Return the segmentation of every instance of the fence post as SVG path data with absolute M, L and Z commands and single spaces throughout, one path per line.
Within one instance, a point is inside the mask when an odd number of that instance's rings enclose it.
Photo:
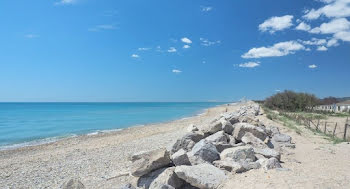
M 327 121 L 326 123 L 325 121 L 324 130 L 324 134 L 326 134 Z
M 337 126 L 337 122 L 336 121 L 335 127 L 333 131 L 333 139 L 335 136 L 335 134 Z
M 347 118 L 344 129 L 344 134 L 343 139 L 345 142 L 346 138 L 347 131 L 348 123 L 348 116 Z

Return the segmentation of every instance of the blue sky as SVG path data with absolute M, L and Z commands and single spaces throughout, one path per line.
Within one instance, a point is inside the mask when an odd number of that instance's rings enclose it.
M 225 101 L 237 100 L 243 97 L 254 99 L 262 99 L 280 90 L 289 89 L 301 92 L 310 92 L 320 97 L 331 96 L 350 96 L 350 0 L 300 0 L 296 1 L 284 0 L 219 0 L 175 0 L 130 0 L 126 1 L 108 0 L 34 0 L 0 1 L 0 21 L 2 25 L 0 33 L 0 101 L 169 101 L 206 101 L 210 100 Z

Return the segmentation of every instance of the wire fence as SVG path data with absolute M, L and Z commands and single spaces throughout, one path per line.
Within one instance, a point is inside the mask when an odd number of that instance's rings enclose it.
M 333 122 L 325 120 L 317 119 L 311 119 L 300 114 L 296 113 L 294 113 L 280 112 L 280 114 L 294 121 L 298 124 L 300 125 L 304 125 L 311 130 L 322 133 L 327 136 L 331 137 L 335 139 L 340 139 L 344 141 L 350 141 L 349 139 L 348 132 L 350 125 L 349 117 L 347 117 L 346 121 L 341 123 L 342 122 Z

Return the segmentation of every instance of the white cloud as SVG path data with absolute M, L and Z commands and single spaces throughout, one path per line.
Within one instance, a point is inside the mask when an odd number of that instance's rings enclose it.
M 172 72 L 178 74 L 182 72 L 182 71 L 177 69 L 173 69 Z
M 108 30 L 114 30 L 118 28 L 114 25 L 112 24 L 104 24 L 102 25 L 98 25 L 92 28 L 89 28 L 88 31 L 97 32 L 95 31 Z
M 327 47 L 329 47 L 338 46 L 339 44 L 337 39 L 333 38 L 331 39 L 327 42 Z
M 210 46 L 214 45 L 219 44 L 222 42 L 218 40 L 216 41 L 209 41 L 209 40 L 204 38 L 200 38 L 201 44 L 201 45 L 206 46 Z
M 323 0 L 322 2 L 326 3 L 327 5 L 324 6 L 316 10 L 316 9 L 307 10 L 305 15 L 303 17 L 310 20 L 318 19 L 321 15 L 323 15 L 329 18 L 336 18 L 349 17 L 350 15 L 350 0 Z
M 24 37 L 32 39 L 33 38 L 38 38 L 39 36 L 40 35 L 32 34 L 26 34 Z
M 307 66 L 311 69 L 314 69 L 318 67 L 314 64 Z
M 293 16 L 291 15 L 284 15 L 286 16 L 276 17 L 272 17 L 266 20 L 266 21 L 259 25 L 259 30 L 264 32 L 269 31 L 270 33 L 274 33 L 274 32 L 283 30 L 288 28 L 292 26 L 293 25 L 292 20 L 293 20 Z
M 309 31 L 311 28 L 311 26 L 303 22 L 301 22 L 296 28 L 296 30 Z
M 333 36 L 337 39 L 339 39 L 345 41 L 350 42 L 350 31 L 342 31 L 337 33 Z
M 209 6 L 201 6 L 201 11 L 204 12 L 208 12 L 212 10 L 213 8 Z
M 322 39 L 312 38 L 312 39 L 307 41 L 299 40 L 297 40 L 305 45 L 323 45 L 327 43 L 327 40 L 326 39 Z
M 339 19 L 334 19 L 327 23 L 323 23 L 319 26 L 321 27 L 312 28 L 314 29 L 310 30 L 310 33 L 314 33 L 329 34 L 334 34 L 343 31 L 349 30 L 350 28 L 350 22 L 345 18 L 337 18 Z
M 248 52 L 243 55 L 242 54 L 242 58 L 254 58 L 273 57 L 286 56 L 286 55 L 295 53 L 297 51 L 301 50 L 305 50 L 305 47 L 301 44 L 295 41 L 286 41 L 288 42 L 283 42 L 277 43 L 272 46 L 268 47 L 264 47 L 254 48 L 250 49 Z
M 192 42 L 189 38 L 185 37 L 180 40 L 183 42 L 189 44 L 193 43 Z
M 76 0 L 59 0 L 61 1 L 55 2 L 55 5 L 63 5 L 72 4 L 76 2 Z
M 140 56 L 136 54 L 132 54 L 131 57 L 134 58 L 139 58 Z
M 186 49 L 190 48 L 190 46 L 186 44 L 186 45 L 183 46 L 184 49 Z
M 327 51 L 329 49 L 327 47 L 323 46 L 318 46 L 317 51 Z
M 173 53 L 177 51 L 176 48 L 172 47 L 171 47 L 167 50 L 169 53 Z
M 151 48 L 138 48 L 138 51 L 146 51 L 151 50 Z
M 240 64 L 239 63 L 239 67 L 249 68 L 253 68 L 259 66 L 260 66 L 260 62 L 248 62 Z

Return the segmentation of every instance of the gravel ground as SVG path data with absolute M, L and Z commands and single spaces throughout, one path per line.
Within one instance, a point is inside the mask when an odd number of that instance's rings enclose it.
M 201 115 L 197 116 L 165 123 L 148 125 L 141 127 L 133 127 L 120 131 L 89 136 L 81 136 L 62 140 L 53 143 L 4 151 L 0 151 L 0 188 L 59 188 L 66 181 L 72 178 L 79 178 L 87 188 L 118 188 L 132 179 L 128 174 L 131 164 L 128 160 L 129 156 L 137 152 L 150 150 L 165 147 L 186 133 L 186 129 L 190 123 L 200 124 L 215 117 L 228 109 L 228 111 L 235 111 L 239 106 L 235 105 L 231 106 L 223 105 L 223 106 L 211 108 Z

